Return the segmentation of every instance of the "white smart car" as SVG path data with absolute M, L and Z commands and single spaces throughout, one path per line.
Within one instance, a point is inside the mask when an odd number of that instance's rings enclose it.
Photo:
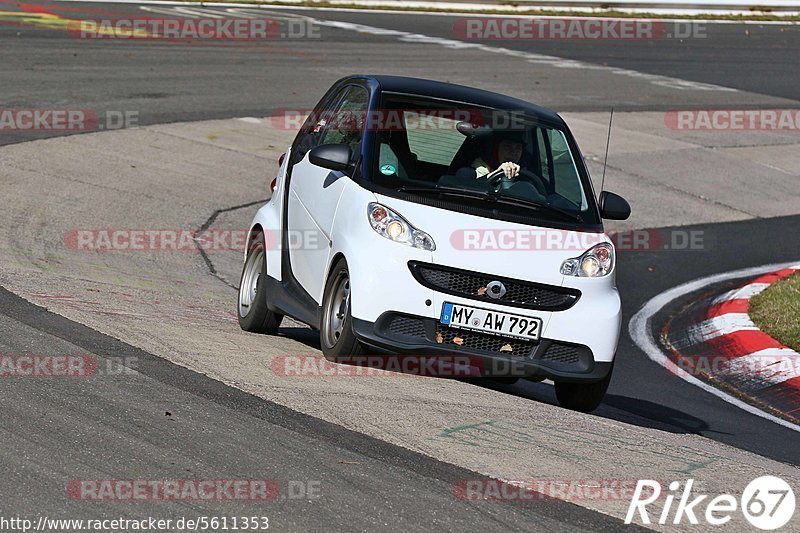
M 476 89 L 433 81 L 389 76 L 350 76 L 335 83 L 310 115 L 282 159 L 270 201 L 257 212 L 251 226 L 239 291 L 238 314 L 241 327 L 250 332 L 275 333 L 286 314 L 319 330 L 322 353 L 331 358 L 366 353 L 370 350 L 434 357 L 466 356 L 479 363 L 481 375 L 497 379 L 553 380 L 560 405 L 589 412 L 600 404 L 610 381 L 621 324 L 621 304 L 615 284 L 615 249 L 603 228 L 602 219 L 626 219 L 631 209 L 623 198 L 605 191 L 596 199 L 584 160 L 565 122 L 554 112 L 516 99 Z

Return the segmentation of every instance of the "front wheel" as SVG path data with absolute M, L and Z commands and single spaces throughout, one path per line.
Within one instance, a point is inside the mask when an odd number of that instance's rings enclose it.
M 352 330 L 352 318 L 350 308 L 351 294 L 351 287 L 348 269 L 344 259 L 340 259 L 332 269 L 326 284 L 323 299 L 320 333 L 320 341 L 323 354 L 327 357 L 358 355 L 364 352 L 363 346 L 355 336 Z
M 601 404 L 610 383 L 613 367 L 613 365 L 606 377 L 597 382 L 591 383 L 571 383 L 555 382 L 555 392 L 559 405 L 565 408 L 581 412 L 590 412 L 595 410 Z
M 240 281 L 237 310 L 238 321 L 242 329 L 249 332 L 271 334 L 275 334 L 280 326 L 283 316 L 268 309 L 265 284 L 267 276 L 266 271 L 266 261 L 264 235 L 260 231 L 251 241 L 248 250 Z

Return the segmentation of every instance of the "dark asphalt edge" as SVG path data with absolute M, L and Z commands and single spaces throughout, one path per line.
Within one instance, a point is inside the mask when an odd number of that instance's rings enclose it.
M 431 478 L 451 485 L 463 479 L 490 481 L 489 477 L 380 440 L 294 410 L 284 406 L 258 397 L 194 371 L 176 364 L 52 312 L 0 287 L 0 313 L 11 319 L 80 347 L 103 359 L 113 358 L 118 364 L 120 359 L 136 361 L 135 371 L 168 386 L 213 402 L 221 406 L 314 439 L 326 441 L 335 446 L 411 472 L 424 478 Z M 557 500 L 541 494 L 541 504 L 525 508 L 524 504 L 502 501 L 492 501 L 491 503 L 518 510 L 522 509 L 568 525 L 596 531 L 615 531 L 632 527 L 642 531 L 647 530 L 635 524 L 625 525 L 621 520 L 567 501 Z

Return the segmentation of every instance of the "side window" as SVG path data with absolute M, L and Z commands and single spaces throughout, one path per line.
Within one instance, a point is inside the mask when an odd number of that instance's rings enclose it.
M 292 164 L 295 164 L 304 158 L 308 151 L 320 144 L 320 140 L 343 96 L 349 89 L 349 87 L 345 87 L 321 101 L 308 117 L 299 132 L 292 146 Z
M 329 123 L 323 131 L 318 144 L 345 144 L 350 147 L 353 160 L 357 158 L 360 151 L 360 144 L 362 140 L 369 99 L 369 94 L 363 87 L 351 86 L 340 102 Z
M 555 192 L 566 198 L 579 206 L 585 206 L 585 201 L 581 181 L 566 139 L 562 131 L 554 129 L 548 129 L 549 140 L 549 144 L 551 148 L 554 173 L 557 178 L 555 181 Z

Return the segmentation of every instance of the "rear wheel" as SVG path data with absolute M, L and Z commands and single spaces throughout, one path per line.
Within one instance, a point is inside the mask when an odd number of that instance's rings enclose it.
M 562 407 L 573 410 L 583 412 L 590 412 L 596 409 L 601 404 L 611 380 L 613 365 L 606 377 L 597 382 L 591 383 L 571 383 L 555 382 L 555 391 L 558 402 Z
M 284 315 L 270 311 L 267 305 L 267 296 L 265 286 L 267 277 L 265 247 L 263 233 L 259 232 L 250 242 L 240 281 L 237 310 L 237 314 L 240 326 L 243 330 L 257 333 L 276 334 Z
M 351 289 L 349 274 L 345 260 L 341 258 L 332 269 L 327 281 L 323 299 L 320 333 L 320 341 L 323 354 L 331 357 L 357 355 L 364 352 L 364 347 L 355 336 L 352 330 L 352 318 L 350 309 Z

